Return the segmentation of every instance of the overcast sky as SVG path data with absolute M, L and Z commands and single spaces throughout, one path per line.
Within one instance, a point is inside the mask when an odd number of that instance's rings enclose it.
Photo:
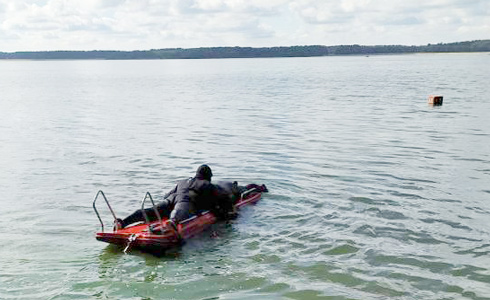
M 490 0 L 270 0 L 29 0 L 0 0 L 0 52 L 56 50 L 141 50 L 180 47 L 184 48 L 218 46 L 245 46 L 258 47 L 304 45 L 328 45 L 351 44 L 376 45 L 385 44 L 422 45 L 429 43 L 450 42 L 483 39 L 490 39 Z

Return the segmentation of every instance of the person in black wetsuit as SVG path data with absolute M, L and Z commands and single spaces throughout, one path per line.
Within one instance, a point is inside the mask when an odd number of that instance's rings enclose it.
M 223 220 L 232 219 L 236 218 L 237 214 L 235 210 L 235 204 L 240 200 L 241 194 L 249 190 L 254 189 L 258 192 L 269 192 L 265 184 L 260 185 L 254 184 L 250 184 L 243 186 L 238 185 L 237 181 L 232 182 L 230 181 L 220 181 L 215 184 L 214 198 L 212 202 L 212 206 L 211 210 L 218 218 Z
M 202 165 L 197 169 L 195 177 L 179 181 L 175 187 L 164 196 L 164 200 L 155 206 L 162 218 L 167 217 L 174 225 L 188 218 L 199 211 L 211 209 L 215 201 L 212 197 L 216 195 L 216 187 L 211 182 L 212 173 L 211 168 L 207 165 Z M 131 224 L 145 220 L 142 210 L 137 210 L 132 214 L 125 218 L 116 220 L 115 229 L 123 228 Z M 153 208 L 146 208 L 145 212 L 150 221 L 158 219 Z
M 258 192 L 269 192 L 265 184 L 260 185 L 256 184 L 249 184 L 245 186 L 238 185 L 237 181 L 220 181 L 215 184 L 216 192 L 218 196 L 231 198 L 233 203 L 236 203 L 243 192 L 248 191 L 246 190 L 254 189 Z

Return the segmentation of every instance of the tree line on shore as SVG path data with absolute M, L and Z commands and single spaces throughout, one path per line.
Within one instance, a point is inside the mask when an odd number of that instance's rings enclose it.
M 28 52 L 0 52 L 0 59 L 101 59 L 112 60 L 147 59 L 198 59 L 221 58 L 248 58 L 271 57 L 304 57 L 346 55 L 402 54 L 411 53 L 438 53 L 461 52 L 490 52 L 490 40 L 476 40 L 463 42 L 431 44 L 420 46 L 388 45 L 364 46 L 366 45 L 349 45 L 327 46 L 318 45 L 304 46 L 276 47 L 264 47 L 260 48 L 246 47 L 214 47 L 192 48 L 178 48 L 156 49 L 140 51 L 50 51 Z

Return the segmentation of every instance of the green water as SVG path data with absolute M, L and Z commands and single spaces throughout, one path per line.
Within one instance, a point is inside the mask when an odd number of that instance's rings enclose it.
M 486 53 L 302 58 L 149 61 L 1 61 L 0 68 L 0 191 L 2 195 L 0 214 L 0 299 L 424 299 L 490 299 L 490 233 L 488 201 L 490 194 L 490 89 L 488 82 L 490 55 Z M 97 191 L 103 189 L 119 217 L 136 210 L 148 190 L 158 201 L 179 179 L 189 177 L 202 162 L 212 166 L 215 180 L 266 183 L 270 191 L 257 205 L 245 208 L 237 221 L 219 224 L 161 258 L 135 251 L 125 254 L 118 248 L 96 241 L 93 235 L 100 227 L 91 205 Z M 429 94 L 443 94 L 444 104 L 436 108 L 426 104 Z M 109 224 L 108 211 L 102 213 Z

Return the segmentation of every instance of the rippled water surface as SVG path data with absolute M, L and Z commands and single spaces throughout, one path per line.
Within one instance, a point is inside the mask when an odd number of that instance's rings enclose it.
M 0 299 L 490 299 L 490 84 L 490 57 L 489 53 L 301 58 L 145 61 L 0 61 Z M 160 258 L 135 251 L 128 254 L 95 240 L 94 235 L 100 226 L 91 206 L 97 190 L 102 189 L 120 217 L 137 209 L 147 190 L 158 200 L 179 179 L 190 177 L 201 162 L 212 166 L 215 180 L 265 183 L 271 191 L 255 206 L 244 209 L 236 222 L 216 225 L 210 230 Z M 429 94 L 443 94 L 444 106 L 432 107 L 427 104 Z

